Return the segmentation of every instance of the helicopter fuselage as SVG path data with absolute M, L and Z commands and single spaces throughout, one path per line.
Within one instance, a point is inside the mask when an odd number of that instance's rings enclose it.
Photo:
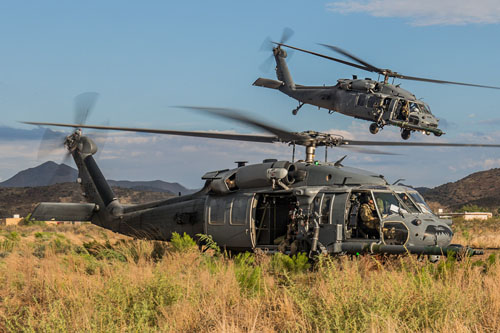
M 202 178 L 207 182 L 199 192 L 162 201 L 132 206 L 122 206 L 105 180 L 92 156 L 97 150 L 95 143 L 87 137 L 81 137 L 72 154 L 79 171 L 79 181 L 88 200 L 89 204 L 40 203 L 34 211 L 32 217 L 41 220 L 89 220 L 95 224 L 119 233 L 136 237 L 159 240 L 169 240 L 174 232 L 185 233 L 194 237 L 199 234 L 208 234 L 221 246 L 234 251 L 254 250 L 258 248 L 289 253 L 297 251 L 337 254 L 348 253 L 411 253 L 437 255 L 459 251 L 459 246 L 449 246 L 453 235 L 448 222 L 435 216 L 416 191 L 408 187 L 389 185 L 382 176 L 365 171 L 343 166 L 339 163 L 314 163 L 267 160 L 262 163 L 206 173 Z M 375 229 L 366 229 L 359 215 L 362 198 L 371 198 L 375 206 L 373 213 L 379 222 Z

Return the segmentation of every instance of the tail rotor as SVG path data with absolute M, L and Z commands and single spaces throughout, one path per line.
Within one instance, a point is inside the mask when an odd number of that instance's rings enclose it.
M 95 92 L 86 92 L 79 95 L 74 98 L 74 122 L 75 126 L 73 132 L 68 135 L 67 133 L 46 129 L 41 140 L 36 159 L 40 161 L 49 159 L 51 155 L 52 155 L 63 147 L 66 149 L 61 163 L 48 184 L 53 184 L 64 165 L 70 164 L 71 156 L 71 152 L 77 148 L 82 132 L 78 125 L 85 125 L 86 122 L 97 102 L 99 94 Z
M 271 67 L 274 60 L 275 52 L 279 52 L 281 49 L 281 45 L 284 44 L 293 36 L 294 32 L 290 27 L 286 27 L 283 31 L 279 42 L 274 42 L 269 36 L 264 40 L 259 50 L 267 52 L 271 52 L 271 55 L 267 58 L 264 61 L 258 68 L 263 72 L 269 72 Z M 290 60 L 292 53 L 294 52 L 288 52 L 288 56 Z

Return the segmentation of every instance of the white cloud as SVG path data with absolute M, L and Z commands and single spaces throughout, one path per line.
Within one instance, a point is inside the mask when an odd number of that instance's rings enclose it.
M 497 0 L 478 0 L 474 1 L 466 0 L 365 0 L 345 0 L 332 2 L 327 5 L 328 10 L 344 14 L 355 13 L 367 13 L 376 17 L 396 17 L 408 19 L 411 25 L 418 26 L 441 25 L 489 24 L 496 24 L 500 23 L 500 2 Z

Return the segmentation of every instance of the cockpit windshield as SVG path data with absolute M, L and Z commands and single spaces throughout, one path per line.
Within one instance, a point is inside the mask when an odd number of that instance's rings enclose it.
M 428 105 L 424 103 L 420 103 L 410 102 L 410 112 L 421 112 L 429 114 L 431 114 L 430 109 Z
M 398 199 L 394 193 L 390 192 L 373 192 L 376 204 L 381 217 L 384 218 L 392 214 L 396 214 L 400 211 L 400 207 L 402 212 L 407 213 L 408 211 L 403 207 Z
M 407 192 L 415 202 L 422 212 L 423 213 L 427 213 L 432 214 L 432 211 L 420 194 L 417 192 Z
M 421 212 L 419 209 L 410 197 L 410 195 L 404 192 L 397 192 L 398 197 L 399 197 L 405 206 L 405 207 L 409 209 L 410 213 L 419 213 Z

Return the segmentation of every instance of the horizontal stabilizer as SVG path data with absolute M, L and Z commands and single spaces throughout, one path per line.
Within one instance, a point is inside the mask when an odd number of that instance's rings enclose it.
M 270 79 L 263 78 L 259 78 L 252 84 L 255 86 L 265 87 L 268 88 L 273 89 L 277 89 L 283 85 L 285 84 L 281 81 L 274 80 Z
M 91 221 L 94 212 L 98 210 L 98 206 L 96 204 L 88 203 L 40 203 L 35 208 L 30 218 L 40 221 Z

